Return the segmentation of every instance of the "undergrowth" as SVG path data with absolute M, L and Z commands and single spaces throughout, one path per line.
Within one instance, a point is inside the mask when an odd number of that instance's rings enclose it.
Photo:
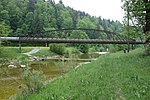
M 66 99 L 77 100 L 92 100 L 90 99 L 97 100 L 117 100 L 115 99 L 122 100 L 148 100 L 150 97 L 150 65 L 150 60 L 149 62 L 150 57 L 143 54 L 144 49 L 137 49 L 129 53 L 125 54 L 121 52 L 110 54 L 100 56 L 99 59 L 89 64 L 83 65 L 71 71 L 54 81 L 49 83 L 43 90 L 36 94 L 34 94 L 28 97 L 21 97 L 22 99 L 29 100 L 62 100 Z M 19 96 L 17 99 L 19 100 Z

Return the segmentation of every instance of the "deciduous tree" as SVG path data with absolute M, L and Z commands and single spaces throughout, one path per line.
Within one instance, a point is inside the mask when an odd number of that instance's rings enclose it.
M 142 28 L 144 33 L 148 36 L 150 33 L 150 0 L 122 0 L 124 3 L 123 8 L 126 13 L 125 12 L 126 17 L 125 15 L 126 19 L 128 17 L 131 21 L 133 25 L 137 26 Z

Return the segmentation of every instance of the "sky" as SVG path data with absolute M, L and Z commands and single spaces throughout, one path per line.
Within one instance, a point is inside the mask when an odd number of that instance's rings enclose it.
M 84 11 L 85 12 L 93 16 L 99 17 L 100 15 L 102 18 L 114 20 L 118 20 L 118 21 L 122 22 L 123 17 L 124 13 L 122 9 L 121 8 L 122 5 L 121 0 L 62 0 L 63 4 L 66 6 L 68 6 L 76 10 Z M 60 1 L 58 0 L 53 0 L 57 3 Z

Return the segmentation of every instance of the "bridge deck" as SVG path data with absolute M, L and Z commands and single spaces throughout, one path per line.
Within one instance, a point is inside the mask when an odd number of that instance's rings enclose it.
M 128 40 L 130 41 L 124 40 L 108 40 L 92 39 L 74 39 L 58 38 L 40 38 L 24 37 L 0 37 L 0 40 L 6 40 L 16 42 L 20 42 L 18 41 L 23 42 L 34 42 L 49 43 L 71 43 L 86 44 L 128 44 L 126 43 L 133 44 L 145 44 L 141 41 L 140 41 Z

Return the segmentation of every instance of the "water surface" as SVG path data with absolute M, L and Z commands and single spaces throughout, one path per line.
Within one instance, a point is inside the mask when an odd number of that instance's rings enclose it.
M 21 78 L 23 70 L 25 69 L 23 68 L 21 68 L 19 64 L 15 66 L 17 66 L 17 68 L 11 68 L 13 69 L 8 68 L 8 64 L 1 66 L 0 72 L 4 72 L 0 74 L 0 99 L 7 99 L 11 96 L 14 95 L 20 91 L 19 86 L 19 84 L 22 84 Z M 48 77 L 48 79 L 55 77 L 59 75 L 63 72 L 67 72 L 67 71 L 72 69 L 75 65 L 76 66 L 81 62 L 77 61 L 73 60 L 75 61 L 72 61 L 64 62 L 52 60 L 46 60 L 42 61 L 38 61 L 22 63 L 23 64 L 28 65 L 31 69 L 31 70 L 35 69 L 33 70 L 42 70 L 44 74 Z M 76 58 L 85 59 L 94 58 L 98 56 L 97 54 L 82 54 L 78 55 L 72 55 L 71 57 L 75 58 L 76 59 Z M 69 57 L 67 54 L 65 57 Z

